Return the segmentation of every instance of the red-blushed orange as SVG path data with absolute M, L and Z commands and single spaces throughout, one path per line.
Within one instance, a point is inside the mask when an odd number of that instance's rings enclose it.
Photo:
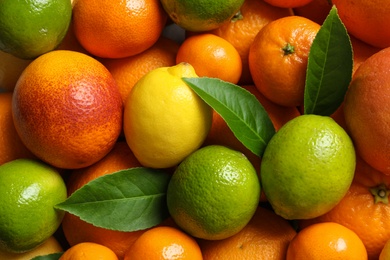
M 119 90 L 113 77 L 103 65 L 95 59 L 82 53 L 71 51 L 58 50 L 44 54 L 33 61 L 23 72 L 13 92 L 12 111 L 15 127 L 22 141 L 31 152 L 39 158 L 56 167 L 69 169 L 86 167 L 101 159 L 111 150 L 120 134 L 122 128 L 123 106 Z

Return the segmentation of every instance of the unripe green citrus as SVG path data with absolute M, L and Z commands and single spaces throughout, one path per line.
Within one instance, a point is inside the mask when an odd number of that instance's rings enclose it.
M 71 21 L 72 9 L 72 5 L 70 0 L 2 0 L 0 3 L 0 50 L 7 52 L 17 57 L 25 59 L 32 59 L 40 55 L 56 48 L 62 41 L 66 34 Z
M 315 115 L 301 115 L 287 122 L 270 140 L 263 155 L 261 165 L 261 179 L 263 190 L 268 200 L 277 214 L 287 219 L 306 219 L 316 217 L 325 213 L 334 207 L 343 197 L 351 185 L 355 170 L 356 160 L 354 146 L 348 134 L 331 117 Z
M 190 31 L 206 31 L 216 29 L 224 23 L 228 21 L 237 13 L 244 2 L 244 0 L 162 0 L 161 2 L 165 10 L 173 21 L 174 22 L 183 28 Z
M 185 231 L 195 237 L 211 240 L 217 240 L 229 237 L 237 233 L 250 221 L 256 210 L 259 202 L 260 194 L 260 183 L 255 169 L 245 155 L 239 152 L 223 146 L 215 145 L 210 145 L 199 149 L 190 155 L 178 166 L 173 175 L 168 186 L 167 195 L 167 202 L 169 211 L 172 217 L 179 226 Z
M 66 199 L 67 195 L 66 187 L 64 181 L 58 171 L 51 167 L 38 161 L 27 159 L 19 159 L 0 165 L 0 249 L 11 252 L 25 252 L 34 249 L 53 235 L 60 225 L 64 214 L 53 207 Z

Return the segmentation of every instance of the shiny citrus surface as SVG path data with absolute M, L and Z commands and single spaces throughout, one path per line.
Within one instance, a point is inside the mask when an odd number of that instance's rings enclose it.
M 366 249 L 362 241 L 356 233 L 350 229 L 340 224 L 332 222 L 325 222 L 323 223 L 314 224 L 305 228 L 298 232 L 296 236 L 293 238 L 288 247 L 286 260 L 315 259 L 345 259 L 368 260 Z
M 130 247 L 126 253 L 124 260 L 142 260 L 146 259 L 151 260 L 163 260 L 176 259 L 201 260 L 203 259 L 201 250 L 197 242 L 194 238 L 177 228 L 168 226 L 158 226 L 160 227 L 155 227 L 148 230 L 139 237 Z
M 354 175 L 356 159 L 353 143 L 345 131 L 330 117 L 315 115 L 301 115 L 291 120 L 281 127 L 269 142 L 262 157 L 261 170 L 261 179 L 264 192 L 276 213 L 287 219 L 301 219 L 312 218 L 323 214 L 330 210 L 343 198 L 351 184 Z
M 4 0 L 0 2 L 0 50 L 10 53 L 15 56 L 26 59 L 33 59 L 40 55 L 56 48 L 60 43 L 66 34 L 71 20 L 72 12 L 72 6 L 70 0 L 32 1 L 25 1 Z
M 58 50 L 42 55 L 29 64 L 20 77 L 13 93 L 12 111 L 15 127 L 23 143 L 40 159 L 56 167 L 70 169 L 86 167 L 96 162 L 106 155 L 112 148 L 120 134 L 122 127 L 123 105 L 119 90 L 114 79 L 107 69 L 100 62 L 88 55 L 74 51 Z
M 158 168 L 166 168 L 174 166 L 178 164 L 187 156 L 201 146 L 206 137 L 212 122 L 212 110 L 204 101 L 191 90 L 181 78 L 184 77 L 197 77 L 193 67 L 187 63 L 181 63 L 171 67 L 162 67 L 151 71 L 138 81 L 131 91 L 125 104 L 124 119 L 124 133 L 128 144 L 136 157 L 143 166 Z
M 12 252 L 23 252 L 31 250 L 43 243 L 47 239 L 54 234 L 61 223 L 64 213 L 55 209 L 54 206 L 66 199 L 66 187 L 64 182 L 58 171 L 51 167 L 38 161 L 27 159 L 17 159 L 0 166 L 0 199 L 0 249 Z
M 170 214 L 177 224 L 184 230 L 193 236 L 200 238 L 212 240 L 224 239 L 233 235 L 240 231 L 250 221 L 256 210 L 260 196 L 260 183 L 255 169 L 247 158 L 242 153 L 223 146 L 215 145 L 211 145 L 202 148 L 196 151 L 186 158 L 176 169 L 169 183 L 167 194 L 167 203 Z
M 168 14 L 171 20 L 183 28 L 190 31 L 205 31 L 214 29 L 231 19 L 239 10 L 244 1 L 245 0 L 216 0 L 212 1 L 196 0 L 162 0 L 161 2 L 165 10 Z

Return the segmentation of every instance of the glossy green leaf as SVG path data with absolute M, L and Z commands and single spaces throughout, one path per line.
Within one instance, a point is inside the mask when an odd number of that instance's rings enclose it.
M 84 221 L 91 223 L 96 226 L 109 229 L 123 231 L 132 231 L 145 229 L 157 225 L 169 216 L 166 204 L 166 192 L 170 175 L 160 170 L 140 167 L 138 168 L 133 168 L 102 176 L 88 183 L 75 192 L 65 201 L 55 206 L 58 209 L 63 210 L 80 217 Z
M 247 148 L 255 154 L 261 157 L 269 141 L 275 132 L 273 124 L 264 108 L 255 96 L 248 91 L 241 87 L 215 78 L 199 77 L 201 78 L 182 78 L 207 104 L 208 104 L 218 113 L 220 114 L 239 141 L 244 144 Z
M 309 55 L 308 62 L 304 100 L 304 114 L 330 115 L 336 111 L 343 101 L 352 77 L 353 67 L 353 52 L 350 39 L 346 29 L 338 15 L 337 8 L 333 6 L 312 44 Z

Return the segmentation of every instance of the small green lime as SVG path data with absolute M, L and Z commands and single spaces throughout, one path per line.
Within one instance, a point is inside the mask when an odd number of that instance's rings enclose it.
M 287 122 L 270 140 L 263 155 L 261 163 L 261 181 L 263 190 L 269 202 L 277 214 L 287 219 L 304 219 L 313 218 L 323 214 L 331 209 L 344 197 L 352 182 L 356 164 L 355 152 L 353 144 L 347 133 L 331 117 L 315 115 L 302 115 Z
M 170 214 L 176 223 L 185 231 L 195 237 L 211 240 L 217 240 L 229 237 L 239 232 L 250 220 L 254 214 L 258 205 L 260 196 L 260 183 L 255 169 L 248 159 L 242 153 L 223 146 L 215 145 L 210 145 L 199 149 L 182 161 L 175 171 L 168 186 L 167 195 L 167 203 Z
M 33 59 L 40 55 L 56 48 L 62 41 L 66 34 L 71 21 L 72 11 L 72 5 L 70 0 L 2 0 L 0 3 L 0 50 L 11 54 L 17 57 L 25 59 Z
M 206 31 L 218 28 L 219 26 L 228 21 L 237 13 L 244 2 L 244 0 L 161 0 L 163 7 L 170 17 L 176 24 L 185 29 L 191 31 Z
M 38 161 L 27 159 L 18 159 L 0 165 L 0 249 L 11 252 L 25 252 L 34 249 L 55 233 L 61 223 L 64 213 L 53 208 L 55 205 L 65 200 L 67 196 L 66 186 L 62 177 L 54 168 Z

